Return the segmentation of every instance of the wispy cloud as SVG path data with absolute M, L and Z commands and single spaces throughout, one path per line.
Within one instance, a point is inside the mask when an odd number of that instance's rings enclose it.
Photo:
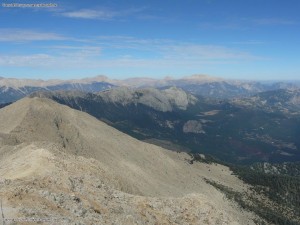
M 80 10 L 61 13 L 61 15 L 67 17 L 72 18 L 91 19 L 95 19 L 106 20 L 114 18 L 117 14 L 116 12 L 107 10 L 96 10 L 86 9 L 82 9 Z
M 59 55 L 51 54 L 40 54 L 18 55 L 0 55 L 0 66 L 11 67 L 35 68 L 44 69 L 78 69 L 76 68 L 84 69 L 93 68 L 97 67 L 97 60 L 89 55 L 88 54 L 84 55 L 80 53 L 76 54 L 71 54 L 63 53 Z
M 299 24 L 295 21 L 286 19 L 278 18 L 258 18 L 260 19 L 256 19 L 252 20 L 254 24 L 261 25 L 292 25 Z
M 259 27 L 276 26 L 290 26 L 299 24 L 299 22 L 298 21 L 282 18 L 240 18 L 236 17 L 238 18 L 223 19 L 225 20 L 214 22 L 203 22 L 199 23 L 198 27 L 201 29 L 206 29 L 211 30 L 209 29 L 218 30 L 244 30 L 251 29 Z
M 187 60 L 194 59 L 198 60 L 203 59 L 207 60 L 220 59 L 226 60 L 233 59 L 245 60 L 252 59 L 258 59 L 262 57 L 255 56 L 247 52 L 237 49 L 224 46 L 216 45 L 204 45 L 188 42 L 177 41 L 169 39 L 140 39 L 132 37 L 124 36 L 102 36 L 97 39 L 100 46 L 104 48 L 115 49 L 122 49 L 130 51 L 131 50 L 139 50 L 145 52 L 152 52 L 157 53 L 156 55 L 165 59 L 172 59 L 170 58 L 181 60 L 185 59 Z
M 98 46 L 78 46 L 60 45 L 55 46 L 48 46 L 40 47 L 34 50 L 42 51 L 42 53 L 32 54 L 10 54 L 0 55 L 0 66 L 12 67 L 47 68 L 51 68 L 49 69 L 58 68 L 83 68 L 96 67 L 97 61 L 101 55 L 101 48 Z
M 52 57 L 50 55 L 44 54 L 32 54 L 28 55 L 0 55 L 0 64 L 1 66 L 16 67 L 45 67 L 51 64 L 52 64 L 51 61 Z
M 267 42 L 256 40 L 248 40 L 246 41 L 238 41 L 232 42 L 232 44 L 239 45 L 261 45 L 266 43 Z
M 43 32 L 36 31 L 23 29 L 0 29 L 0 34 L 1 32 L 0 38 L 0 42 L 19 42 L 38 41 L 52 41 L 65 40 L 68 38 L 67 37 L 55 33 Z
M 139 13 L 143 11 L 144 11 L 145 8 L 141 7 L 143 8 L 132 8 L 124 10 L 114 10 L 106 8 L 96 9 L 82 9 L 74 11 L 69 11 L 60 13 L 61 16 L 72 18 L 83 19 L 88 19 L 105 20 L 109 20 L 126 17 L 127 16 L 131 16 Z
M 124 36 L 101 36 L 94 39 L 94 45 L 90 46 L 79 46 L 79 42 L 74 45 L 58 45 L 46 46 L 44 51 L 40 46 L 39 49 L 43 52 L 39 54 L 0 55 L 0 66 L 10 67 L 50 68 L 73 69 L 84 69 L 123 68 L 142 68 L 146 69 L 153 68 L 186 68 L 193 67 L 198 68 L 203 65 L 240 63 L 240 62 L 252 60 L 262 60 L 263 58 L 241 50 L 224 46 L 214 45 L 204 45 L 186 42 L 179 42 L 174 40 L 162 39 L 142 39 Z
M 237 21 L 233 21 L 211 22 L 202 22 L 197 26 L 201 29 L 206 29 L 223 30 L 234 30 L 244 28 L 241 25 L 241 23 L 238 19 Z
M 68 56 L 76 56 L 85 57 L 100 56 L 101 54 L 101 47 L 97 46 L 76 46 L 62 45 L 58 45 L 56 46 L 51 46 L 51 48 L 50 48 L 52 52 L 57 53 L 59 52 L 61 55 Z M 47 49 L 49 49 L 48 46 Z
M 178 42 L 174 41 L 170 39 L 145 39 L 137 38 L 129 36 L 98 36 L 93 40 L 97 43 L 102 46 L 106 48 L 117 49 L 133 50 L 148 51 L 161 51 L 163 46 L 167 46 L 178 43 Z
M 214 45 L 207 45 L 185 44 L 180 44 L 182 45 L 177 45 L 164 47 L 165 54 L 167 58 L 175 58 L 179 60 L 181 59 L 186 60 L 228 60 L 237 59 L 241 60 L 250 59 L 256 59 L 259 57 L 254 56 L 249 53 L 222 46 Z

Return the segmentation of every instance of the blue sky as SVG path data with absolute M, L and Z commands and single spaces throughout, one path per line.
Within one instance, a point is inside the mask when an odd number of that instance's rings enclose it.
M 2 0 L 0 8 L 0 76 L 5 77 L 49 79 L 58 78 L 62 79 L 79 78 L 100 75 L 105 75 L 112 78 L 145 77 L 162 78 L 166 76 L 177 78 L 194 74 L 204 74 L 226 78 L 241 79 L 260 79 L 264 80 L 277 79 L 291 80 L 300 79 L 300 0 L 139 0 L 86 0 L 82 1 L 72 0 Z M 11 7 L 11 3 L 33 4 L 38 3 L 50 4 L 57 7 Z

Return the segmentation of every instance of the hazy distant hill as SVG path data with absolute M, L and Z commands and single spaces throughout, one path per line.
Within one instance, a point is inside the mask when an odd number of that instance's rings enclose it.
M 175 86 L 195 95 L 199 95 L 216 99 L 228 99 L 238 97 L 248 97 L 261 92 L 280 89 L 282 88 L 292 90 L 296 89 L 300 87 L 299 83 L 294 82 L 259 82 L 249 81 L 229 80 L 203 75 L 194 75 L 192 76 L 176 79 L 168 77 L 163 79 L 143 78 L 131 78 L 122 80 L 110 79 L 104 76 L 74 80 L 32 80 L 26 79 L 0 78 L 0 103 L 3 103 L 15 101 L 33 92 L 42 90 L 46 91 L 69 90 L 88 92 L 97 92 L 110 89 L 118 86 L 136 88 L 146 88 L 150 87 L 155 88 L 164 89 Z
M 300 89 L 291 90 L 289 89 L 279 89 L 277 90 L 269 91 L 260 93 L 248 98 L 241 98 L 233 100 L 235 104 L 250 108 L 254 108 L 258 110 L 262 110 L 270 112 L 281 112 L 286 114 L 295 115 L 300 115 Z
M 271 90 L 284 89 L 296 89 L 300 88 L 300 83 L 292 81 L 276 81 L 262 82 L 256 81 L 238 80 L 226 79 L 204 75 L 193 75 L 186 77 L 176 79 L 169 77 L 162 79 L 136 78 L 128 79 L 121 81 L 111 81 L 120 86 L 124 85 L 132 87 L 141 88 L 149 87 L 164 88 L 175 86 L 193 94 L 218 99 L 225 99 L 237 97 L 247 97 L 257 93 Z
M 76 90 L 86 92 L 97 92 L 109 89 L 115 86 L 115 85 L 103 81 L 99 78 L 92 79 L 72 80 L 67 81 L 59 80 L 51 80 L 47 81 L 39 80 L 26 80 L 22 79 L 2 78 L 0 76 L 0 103 L 4 103 L 11 102 L 18 100 L 34 92 L 39 91 L 47 91 L 70 90 Z

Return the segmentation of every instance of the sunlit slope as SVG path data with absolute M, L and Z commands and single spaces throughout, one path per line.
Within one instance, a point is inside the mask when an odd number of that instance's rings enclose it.
M 0 151 L 1 155 L 0 166 L 0 191 L 6 217 L 24 217 L 32 215 L 41 218 L 52 216 L 60 219 L 60 223 L 67 223 L 78 220 L 85 224 L 93 224 L 98 223 L 111 224 L 113 220 L 119 224 L 153 224 L 157 223 L 172 224 L 202 224 L 206 222 L 210 224 L 244 224 L 248 223 L 253 224 L 251 215 L 241 211 L 238 207 L 226 200 L 223 194 L 205 182 L 204 178 L 230 186 L 238 191 L 246 191 L 247 187 L 225 167 L 220 165 L 208 165 L 199 163 L 189 164 L 187 160 L 189 156 L 184 153 L 175 153 L 147 143 L 141 142 L 101 122 L 87 114 L 56 103 L 49 99 L 37 98 L 26 98 L 0 110 Z

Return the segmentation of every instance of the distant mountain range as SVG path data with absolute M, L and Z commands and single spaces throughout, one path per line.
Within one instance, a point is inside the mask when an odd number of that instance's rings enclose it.
M 250 81 L 228 80 L 202 75 L 193 75 L 193 76 L 177 79 L 167 77 L 163 79 L 141 78 L 133 78 L 122 80 L 110 79 L 104 76 L 98 76 L 93 78 L 89 78 L 76 80 L 50 80 L 46 81 L 42 80 L 18 79 L 0 77 L 0 103 L 3 103 L 15 101 L 27 95 L 37 91 L 78 90 L 76 91 L 91 92 L 97 92 L 110 89 L 117 86 L 121 86 L 137 88 L 153 87 L 156 88 L 163 88 L 175 86 L 180 88 L 195 95 L 199 95 L 213 98 L 224 99 L 239 97 L 247 97 L 260 92 L 281 89 L 296 89 L 300 87 L 300 83 L 290 82 L 258 82 Z
M 270 112 L 278 112 L 287 113 L 293 115 L 300 115 L 300 89 L 279 89 L 277 90 L 268 91 L 259 93 L 247 98 L 237 98 L 232 101 L 235 104 L 239 105 L 253 109 L 254 108 L 258 110 L 262 110 Z
M 120 130 L 141 140 L 159 145 L 174 150 L 210 154 L 224 161 L 243 164 L 261 161 L 278 162 L 300 160 L 300 106 L 300 91 L 297 83 L 267 83 L 227 80 L 201 75 L 194 76 L 178 79 L 167 78 L 160 80 L 148 78 L 134 78 L 123 80 L 113 80 L 103 76 L 78 80 L 63 81 L 59 80 L 23 80 L 0 78 L 0 108 L 11 102 L 28 95 L 47 97 L 58 102 L 88 113 Z
M 114 87 L 115 85 L 104 81 L 99 77 L 89 79 L 75 80 L 69 80 L 65 81 L 61 80 L 50 80 L 48 81 L 38 80 L 20 79 L 4 78 L 0 78 L 0 103 L 4 103 L 11 102 L 18 100 L 34 92 L 39 91 L 47 91 L 70 90 L 76 90 L 86 92 L 97 92 L 109 89 Z

